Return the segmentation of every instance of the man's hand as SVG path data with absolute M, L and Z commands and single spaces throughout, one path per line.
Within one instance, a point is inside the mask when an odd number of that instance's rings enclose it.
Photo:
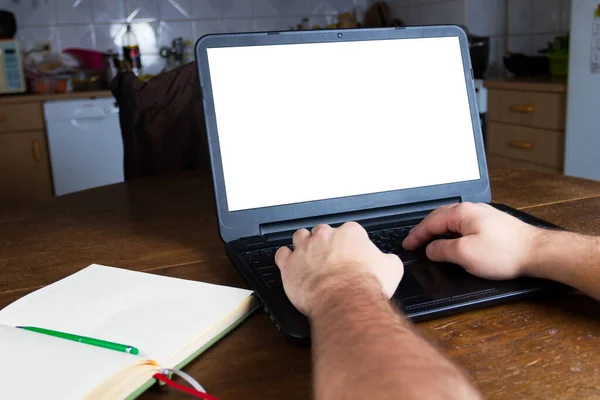
M 313 361 L 315 399 L 373 398 L 377 399 L 400 398 L 409 400 L 426 398 L 447 399 L 480 399 L 479 395 L 462 372 L 426 341 L 419 337 L 388 300 L 395 291 L 403 273 L 403 265 L 397 256 L 383 254 L 369 239 L 364 229 L 356 223 L 348 223 L 336 229 L 323 225 L 316 226 L 311 232 L 303 228 L 293 235 L 294 251 L 284 247 L 278 250 L 274 259 L 281 270 L 284 288 L 288 297 L 297 308 L 310 318 Z
M 431 242 L 426 249 L 427 255 L 432 261 L 449 262 L 460 265 L 472 274 L 483 278 L 497 280 L 511 279 L 524 274 L 528 274 L 527 267 L 533 263 L 535 243 L 534 236 L 542 230 L 529 225 L 486 204 L 461 203 L 456 205 L 441 207 L 435 210 L 413 229 L 403 243 L 404 249 L 413 250 L 427 243 L 437 236 L 452 232 L 463 236 L 456 239 L 442 239 Z
M 403 264 L 397 256 L 382 253 L 369 239 L 365 230 L 357 223 L 349 222 L 338 228 L 332 228 L 327 225 L 316 225 L 311 232 L 305 229 L 298 230 L 293 236 L 294 252 L 286 247 L 280 248 L 275 256 L 275 261 L 281 271 L 285 292 L 292 303 L 304 314 L 311 317 L 314 309 L 327 291 L 347 285 L 375 282 L 375 290 L 379 290 L 389 298 L 393 295 L 403 275 Z

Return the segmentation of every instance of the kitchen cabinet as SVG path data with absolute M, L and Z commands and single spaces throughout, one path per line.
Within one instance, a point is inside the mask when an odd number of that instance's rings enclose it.
M 26 201 L 47 199 L 52 197 L 52 187 L 45 134 L 42 130 L 35 132 L 0 133 L 0 204 Z
M 44 102 L 52 100 L 96 98 L 101 97 L 111 97 L 111 93 L 106 91 L 48 95 L 25 95 L 0 97 L 0 209 L 8 204 L 30 202 L 51 199 L 54 195 L 48 148 L 47 131 L 44 120 L 43 106 Z
M 566 111 L 566 86 L 564 82 L 556 81 L 529 81 L 510 80 L 506 81 L 486 81 L 485 86 L 488 90 L 488 118 L 486 147 L 489 168 L 526 168 L 549 172 L 563 172 L 564 166 Z

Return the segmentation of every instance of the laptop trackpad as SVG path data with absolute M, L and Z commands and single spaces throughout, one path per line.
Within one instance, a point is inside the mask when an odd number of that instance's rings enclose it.
M 475 277 L 467 272 L 461 267 L 454 264 L 442 263 L 438 263 L 430 261 L 423 261 L 405 266 L 405 271 L 404 276 L 393 298 L 398 300 L 405 306 L 409 306 L 414 304 L 450 298 L 472 293 L 476 293 L 494 288 L 498 283 L 482 279 Z

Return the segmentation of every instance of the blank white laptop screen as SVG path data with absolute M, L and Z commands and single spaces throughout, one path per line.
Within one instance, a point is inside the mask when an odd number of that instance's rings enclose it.
M 458 37 L 443 37 L 330 43 L 251 46 L 207 49 L 228 208 L 233 211 L 475 180 L 480 177 L 460 46 Z

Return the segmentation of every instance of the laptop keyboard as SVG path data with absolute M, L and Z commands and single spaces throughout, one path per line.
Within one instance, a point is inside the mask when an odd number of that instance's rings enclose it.
M 414 226 L 409 226 L 373 231 L 368 233 L 372 242 L 383 252 L 399 255 L 405 264 L 422 260 L 426 258 L 424 251 L 405 251 L 402 247 L 401 243 Z M 274 261 L 274 256 L 279 247 L 272 247 L 248 251 L 241 254 L 246 263 L 257 271 L 266 285 L 271 288 L 281 287 L 282 284 L 280 272 Z
M 371 240 L 382 252 L 399 255 L 405 265 L 414 262 L 427 259 L 423 248 L 417 251 L 405 251 L 402 246 L 402 242 L 414 226 L 407 226 L 373 231 L 368 233 Z M 248 251 L 241 254 L 247 264 L 256 269 L 266 285 L 271 288 L 281 287 L 282 284 L 280 272 L 274 261 L 274 256 L 279 247 L 274 247 Z M 530 223 L 522 214 L 513 211 L 504 207 L 498 206 L 500 210 L 525 222 Z M 456 237 L 453 233 L 443 236 L 449 238 Z M 288 248 L 292 249 L 291 244 Z

